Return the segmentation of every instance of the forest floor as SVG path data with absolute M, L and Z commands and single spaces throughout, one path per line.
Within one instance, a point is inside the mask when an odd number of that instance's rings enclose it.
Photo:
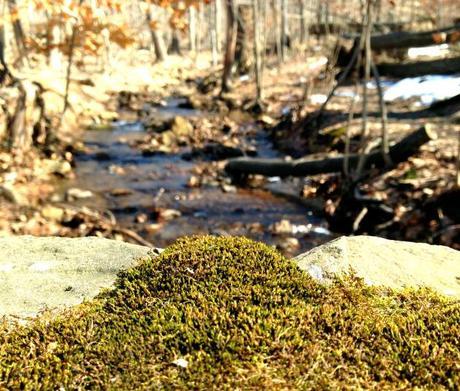
M 29 159 L 20 170 L 7 153 L 0 154 L 2 195 L 0 202 L 0 231 L 2 235 L 19 234 L 72 236 L 97 235 L 164 246 L 183 234 L 206 233 L 247 235 L 276 245 L 287 255 L 295 254 L 329 239 L 326 222 L 340 199 L 340 175 L 322 174 L 303 179 L 287 180 L 254 176 L 242 186 L 236 186 L 224 172 L 226 159 L 241 156 L 283 157 L 288 155 L 299 156 L 305 143 L 305 135 L 295 127 L 280 129 L 275 126 L 288 115 L 294 123 L 319 108 L 330 87 L 330 78 L 320 71 L 325 59 L 319 55 L 304 59 L 292 58 L 280 67 L 269 66 L 264 75 L 264 113 L 254 110 L 255 85 L 246 75 L 236 79 L 233 92 L 219 97 L 218 69 L 210 67 L 210 59 L 204 55 L 194 61 L 172 56 L 163 64 L 151 64 L 148 53 L 140 52 L 135 54 L 136 64 L 130 62 L 133 55 L 122 55 L 103 72 L 92 72 L 93 64 L 74 72 L 70 95 L 71 111 L 59 136 L 63 142 L 61 150 L 50 156 Z M 458 247 L 457 213 L 449 213 L 455 204 L 447 200 L 447 207 L 438 208 L 435 199 L 447 189 L 454 189 L 456 177 L 458 117 L 389 119 L 390 140 L 398 140 L 428 121 L 434 124 L 439 137 L 422 147 L 417 155 L 382 175 L 375 175 L 361 185 L 361 192 L 382 202 L 393 211 L 389 224 L 380 225 L 364 224 L 360 232 L 407 240 L 429 241 Z M 44 68 L 21 76 L 39 80 L 49 93 L 45 99 L 51 113 L 58 115 L 62 102 L 65 75 L 57 77 Z M 320 156 L 335 156 L 343 151 L 343 130 L 346 120 L 333 121 L 320 132 L 327 136 L 314 152 Z M 132 159 L 139 159 L 133 164 L 114 159 L 106 149 L 99 149 L 113 126 L 114 120 L 118 130 L 133 124 L 141 124 L 142 132 L 109 133 L 117 137 L 109 147 L 124 145 L 138 152 Z M 342 118 L 349 110 L 353 86 L 340 87 L 328 107 L 331 117 Z M 388 106 L 389 113 L 417 110 L 418 100 L 412 99 L 392 102 Z M 138 182 L 157 182 L 146 189 L 128 185 L 119 178 L 139 176 Z M 115 179 L 107 187 L 97 188 L 102 177 L 101 167 Z M 369 124 L 371 134 L 380 135 L 380 119 L 371 117 Z M 205 212 L 207 203 L 213 209 L 232 208 L 232 214 Z M 83 144 L 84 130 L 90 126 L 93 144 Z M 376 92 L 372 90 L 370 111 L 378 110 Z M 351 135 L 360 131 L 360 120 L 351 122 Z M 168 181 L 181 182 L 168 194 Z M 93 179 L 80 180 L 89 170 Z M 218 219 L 229 219 L 228 224 L 219 224 Z M 142 204 L 142 208 L 131 208 L 134 202 Z M 175 172 L 167 179 L 163 172 Z M 118 154 L 128 149 L 112 149 Z M 254 211 L 250 219 L 248 209 Z M 165 162 L 165 157 L 175 157 Z

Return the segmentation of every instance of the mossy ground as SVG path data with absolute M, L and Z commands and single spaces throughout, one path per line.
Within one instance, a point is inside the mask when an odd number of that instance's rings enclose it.
M 368 287 L 352 277 L 326 287 L 319 285 L 292 263 L 267 246 L 240 238 L 201 237 L 180 240 L 157 257 L 141 262 L 138 267 L 120 274 L 115 289 L 54 319 L 40 318 L 27 326 L 11 328 L 5 325 L 0 330 L 0 388 L 15 389 L 81 389 L 228 388 L 269 388 L 278 389 L 301 388 L 364 388 L 389 389 L 415 387 L 455 389 L 460 383 L 460 306 L 429 291 L 390 292 Z M 188 361 L 187 369 L 173 364 L 179 357 Z

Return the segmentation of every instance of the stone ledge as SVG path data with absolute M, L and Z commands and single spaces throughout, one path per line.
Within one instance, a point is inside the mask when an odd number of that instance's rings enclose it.
M 19 236 L 0 238 L 0 316 L 7 315 L 16 317 L 21 319 L 37 315 L 41 311 L 45 309 L 61 309 L 65 307 L 78 304 L 97 295 L 102 289 L 110 287 L 113 283 L 118 272 L 122 269 L 134 266 L 137 259 L 145 257 L 151 249 L 147 247 L 96 237 L 74 238 Z
M 428 287 L 444 295 L 460 298 L 460 252 L 450 248 L 422 243 L 403 242 L 368 236 L 355 236 L 353 237 L 341 237 L 298 256 L 294 259 L 302 270 L 306 271 L 315 279 L 322 282 L 327 282 L 331 275 L 342 275 L 353 270 L 357 276 L 363 278 L 366 283 L 372 285 L 380 285 L 392 288 L 417 287 Z
M 45 309 L 57 310 L 72 306 L 95 297 L 102 289 L 111 287 L 119 271 L 136 265 L 138 259 L 145 257 L 152 249 L 142 246 L 97 237 L 73 238 L 18 236 L 0 238 L 0 316 L 9 316 L 21 319 L 35 316 Z M 340 237 L 293 259 L 303 269 L 320 282 L 327 283 L 333 275 L 344 275 L 352 270 L 367 283 L 371 285 L 381 285 L 393 288 L 414 287 L 429 287 L 445 295 L 460 298 L 460 252 L 446 247 L 420 243 L 402 242 L 367 236 Z

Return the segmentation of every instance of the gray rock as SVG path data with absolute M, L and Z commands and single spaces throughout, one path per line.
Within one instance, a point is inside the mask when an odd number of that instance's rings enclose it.
M 183 137 L 191 135 L 193 132 L 194 128 L 190 121 L 183 117 L 177 116 L 176 116 L 173 121 L 171 126 L 171 130 L 176 136 Z
M 19 236 L 0 238 L 0 316 L 13 316 L 22 319 L 36 315 L 44 309 L 54 310 L 78 304 L 97 295 L 104 288 L 109 288 L 115 280 L 117 273 L 122 269 L 134 266 L 138 259 L 146 256 L 150 248 L 98 237 L 74 238 Z
M 71 202 L 80 199 L 86 199 L 91 198 L 95 195 L 89 190 L 87 190 L 76 188 L 71 188 L 67 189 L 65 197 L 67 201 Z
M 328 283 L 332 275 L 344 275 L 352 270 L 368 284 L 386 286 L 392 288 L 415 287 L 429 287 L 445 295 L 460 298 L 460 252 L 447 247 L 418 243 L 395 241 L 377 237 L 363 236 L 341 237 L 298 256 L 294 259 L 300 268 L 308 272 L 312 277 L 321 282 Z
M 46 172 L 52 174 L 56 174 L 64 176 L 66 176 L 72 172 L 72 168 L 70 163 L 69 162 L 65 160 L 61 160 L 45 159 L 43 162 L 44 168 Z

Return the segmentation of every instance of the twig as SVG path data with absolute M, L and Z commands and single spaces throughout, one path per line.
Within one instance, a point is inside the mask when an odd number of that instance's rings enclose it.
M 460 230 L 460 224 L 455 224 L 457 225 L 452 225 L 442 229 L 431 236 L 432 241 L 437 238 L 441 236 L 450 231 L 453 231 Z
M 321 118 L 322 114 L 326 110 L 327 105 L 332 98 L 334 94 L 337 89 L 346 79 L 352 70 L 355 65 L 361 63 L 361 52 L 364 46 L 365 42 L 365 38 L 364 34 L 361 34 L 358 42 L 355 44 L 350 61 L 349 62 L 342 73 L 340 74 L 339 78 L 328 95 L 325 101 L 322 105 L 318 111 L 318 115 L 317 118 Z M 362 23 L 364 24 L 365 20 L 364 19 L 364 15 Z
M 385 102 L 383 98 L 383 90 L 381 84 L 380 76 L 377 68 L 373 60 L 371 58 L 371 67 L 376 83 L 379 100 L 379 104 L 381 115 L 381 126 L 382 134 L 381 132 L 382 144 L 382 152 L 383 158 L 387 165 L 391 167 L 392 163 L 391 158 L 389 154 L 389 148 L 388 133 L 387 124 L 388 120 L 387 115 L 387 110 Z
M 355 86 L 355 91 L 354 95 L 350 104 L 349 113 L 348 119 L 346 127 L 345 139 L 344 162 L 344 167 L 343 169 L 345 177 L 349 177 L 349 166 L 350 144 L 350 129 L 354 116 L 354 114 L 355 104 L 357 100 L 358 88 L 357 83 Z
M 365 164 L 367 147 L 364 147 L 367 141 L 368 131 L 368 83 L 370 78 L 371 64 L 371 40 L 372 18 L 372 4 L 371 0 L 367 0 L 365 18 L 366 22 L 363 29 L 363 33 L 365 45 L 365 55 L 364 62 L 365 74 L 363 84 L 363 98 L 362 119 L 361 140 L 361 144 L 360 148 L 361 152 L 361 157 L 358 163 L 355 175 L 356 178 L 360 178 Z
M 354 180 L 355 182 L 359 182 L 366 175 L 363 175 L 363 171 L 366 166 L 368 157 L 372 150 L 380 146 L 382 140 L 378 139 L 374 139 L 374 140 L 369 141 L 360 155 L 359 158 L 355 174 L 354 175 Z M 386 167 L 390 167 L 385 160 L 384 159 L 385 165 Z
M 361 43 L 360 45 L 356 45 L 353 51 L 352 56 L 349 62 L 343 72 L 341 73 L 339 78 L 328 95 L 325 101 L 322 105 L 318 111 L 318 118 L 325 110 L 327 105 L 332 98 L 334 94 L 337 89 L 345 80 L 347 78 L 353 67 L 355 65 L 359 55 L 361 47 Z
M 134 240 L 140 244 L 149 247 L 155 247 L 152 243 L 144 239 L 134 231 L 124 228 L 112 228 L 112 231 L 115 232 L 119 233 L 130 238 Z
M 62 118 L 64 115 L 67 109 L 69 104 L 68 100 L 70 85 L 71 68 L 72 68 L 76 36 L 78 25 L 78 19 L 73 27 L 71 38 L 69 50 L 69 55 L 67 71 L 66 76 L 66 85 L 64 101 L 64 105 L 61 117 L 61 124 L 62 122 Z M 79 2 L 79 6 L 81 6 L 84 0 L 80 0 Z
M 106 210 L 103 212 L 93 211 L 87 208 L 83 207 L 79 207 L 63 203 L 57 204 L 76 213 L 80 213 L 89 217 L 97 220 L 102 227 L 102 228 L 107 230 L 113 233 L 119 233 L 133 240 L 142 245 L 150 247 L 155 247 L 152 243 L 144 239 L 139 235 L 135 232 L 129 229 L 116 226 L 117 222 L 115 217 L 110 210 Z M 106 215 L 107 217 L 103 216 Z
M 456 182 L 456 186 L 459 187 L 460 187 L 460 130 L 458 133 L 458 147 L 457 164 L 457 169 Z
M 117 223 L 116 217 L 115 216 L 112 211 L 108 210 L 106 210 L 102 213 L 105 214 L 109 219 L 111 224 L 115 226 Z
M 358 215 L 354 221 L 353 226 L 353 232 L 357 232 L 362 221 L 368 212 L 368 208 L 366 207 L 364 207 Z

